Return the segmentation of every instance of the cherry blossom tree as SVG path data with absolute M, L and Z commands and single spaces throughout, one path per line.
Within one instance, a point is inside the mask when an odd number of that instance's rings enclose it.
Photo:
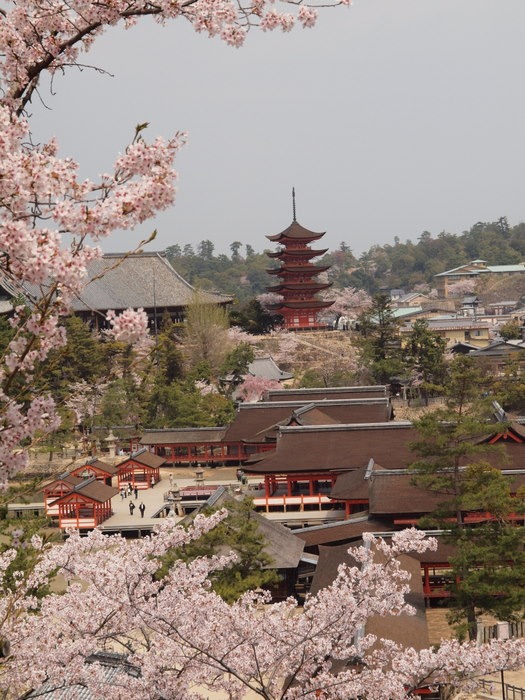
M 476 281 L 471 278 L 466 278 L 457 281 L 448 285 L 448 297 L 460 297 L 467 294 L 471 294 L 475 291 L 476 285 Z
M 247 403 L 254 403 L 260 400 L 265 391 L 279 390 L 283 388 L 277 380 L 276 380 L 253 376 L 254 375 L 247 375 L 243 376 L 243 381 L 237 388 L 235 392 L 235 399 Z
M 145 16 L 152 16 L 161 24 L 174 19 L 187 19 L 196 31 L 218 38 L 233 46 L 241 46 L 250 28 L 290 30 L 294 24 L 309 28 L 316 22 L 317 8 L 300 0 L 237 2 L 228 0 L 109 0 L 100 4 L 83 0 L 5 0 L 0 7 L 0 259 L 0 277 L 16 296 L 28 301 L 15 309 L 12 318 L 14 337 L 0 363 L 0 485 L 26 463 L 26 453 L 18 447 L 38 434 L 55 430 L 59 421 L 52 400 L 38 395 L 28 402 L 25 390 L 37 363 L 45 361 L 50 349 L 65 344 L 65 335 L 59 319 L 70 310 L 71 300 L 82 293 L 88 263 L 102 254 L 98 243 L 116 230 L 130 230 L 173 204 L 175 194 L 173 160 L 185 137 L 180 133 L 167 140 L 159 138 L 148 144 L 142 136 L 147 123 L 139 125 L 127 150 L 116 158 L 113 170 L 94 181 L 79 179 L 77 165 L 72 159 L 60 156 L 57 141 L 35 145 L 26 116 L 29 104 L 39 91 L 42 78 L 81 64 L 81 58 L 100 34 L 119 23 L 128 29 Z M 145 328 L 144 313 L 127 311 L 122 318 L 108 318 L 118 339 L 134 341 Z M 331 5 L 348 4 L 348 0 L 334 0 Z
M 370 296 L 366 291 L 350 287 L 346 287 L 342 289 L 331 289 L 322 294 L 324 300 L 333 300 L 333 303 L 329 311 L 336 314 L 336 321 L 342 316 L 355 320 L 360 315 L 365 311 L 369 309 L 372 304 L 372 300 Z
M 294 599 L 271 605 L 266 593 L 249 592 L 229 605 L 209 587 L 209 573 L 228 565 L 235 555 L 201 557 L 187 563 L 177 559 L 165 577 L 154 576 L 166 551 L 200 536 L 225 516 L 221 512 L 208 519 L 198 516 L 188 532 L 168 519 L 160 524 L 153 535 L 132 541 L 119 536 L 107 537 L 95 530 L 86 538 L 73 533 L 63 546 L 45 548 L 34 537 L 33 546 L 42 548 L 41 558 L 34 571 L 19 574 L 17 587 L 5 587 L 0 602 L 1 635 L 7 655 L 0 664 L 0 689 L 5 699 L 17 698 L 29 688 L 70 688 L 76 684 L 87 686 L 96 698 L 137 697 L 154 700 L 206 699 L 213 690 L 235 699 L 259 697 L 268 700 L 346 700 L 359 697 L 368 700 L 413 698 L 413 690 L 444 683 L 473 688 L 476 676 L 525 663 L 524 640 L 495 641 L 483 646 L 446 641 L 437 648 L 417 651 L 367 633 L 366 624 L 373 616 L 407 616 L 416 612 L 406 601 L 410 575 L 399 561 L 400 554 L 434 548 L 436 543 L 413 529 L 393 534 L 391 545 L 365 534 L 365 546 L 350 550 L 356 566 L 341 565 L 334 583 L 308 598 L 301 609 Z M 108 679 L 94 655 L 104 650 L 124 653 L 127 662 Z M 51 594 L 38 601 L 32 592 L 45 584 L 56 569 L 70 584 L 62 594 Z M 14 555 L 11 550 L 0 557 L 3 574 Z

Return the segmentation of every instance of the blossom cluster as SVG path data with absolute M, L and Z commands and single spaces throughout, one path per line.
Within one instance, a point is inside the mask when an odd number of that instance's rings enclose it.
M 110 324 L 110 328 L 106 333 L 114 340 L 131 344 L 137 343 L 145 338 L 148 332 L 148 318 L 143 309 L 134 310 L 128 309 L 117 315 L 114 310 L 109 310 L 106 315 L 106 319 Z
M 209 576 L 232 562 L 234 555 L 201 557 L 187 563 L 177 560 L 164 579 L 155 577 L 161 556 L 208 531 L 226 515 L 222 511 L 208 519 L 198 515 L 188 532 L 167 519 L 160 523 L 153 535 L 132 541 L 95 531 L 85 538 L 73 532 L 63 546 L 47 549 L 35 538 L 33 547 L 42 549 L 41 559 L 32 573 L 21 575 L 15 591 L 4 587 L 0 601 L 1 637 L 10 641 L 11 654 L 1 666 L 0 689 L 8 700 L 44 683 L 66 690 L 78 683 L 88 687 L 94 697 L 121 698 L 132 695 L 149 700 L 203 699 L 217 693 L 240 700 L 258 695 L 269 700 L 311 699 L 342 700 L 357 696 L 371 700 L 407 700 L 415 689 L 448 682 L 471 687 L 479 675 L 525 663 L 524 640 L 497 641 L 485 646 L 444 641 L 437 649 L 417 651 L 367 633 L 367 623 L 375 616 L 407 616 L 414 612 L 405 600 L 410 578 L 398 555 L 434 545 L 412 529 L 394 537 L 390 545 L 377 538 L 369 538 L 365 546 L 350 549 L 355 565 L 341 565 L 334 583 L 308 598 L 301 610 L 294 599 L 270 605 L 267 593 L 249 592 L 233 604 L 227 604 L 209 587 Z M 120 651 L 135 672 L 127 674 L 125 665 L 108 678 L 99 662 L 85 663 L 102 650 Z M 56 571 L 70 583 L 62 594 L 51 594 L 38 602 L 31 593 Z M 12 551 L 0 556 L 0 577 L 14 558 Z

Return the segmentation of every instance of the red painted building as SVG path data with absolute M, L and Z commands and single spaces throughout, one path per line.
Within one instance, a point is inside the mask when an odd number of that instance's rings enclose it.
M 111 498 L 118 493 L 117 489 L 107 485 L 93 476 L 77 485 L 54 501 L 50 506 L 58 509 L 59 527 L 63 529 L 73 528 L 78 529 L 93 529 L 103 522 L 113 514 L 111 503 Z
M 312 259 L 327 253 L 327 249 L 313 249 L 309 246 L 325 234 L 310 231 L 299 224 L 295 217 L 295 195 L 293 223 L 279 234 L 266 237 L 271 241 L 280 244 L 281 248 L 276 252 L 268 253 L 269 257 L 281 261 L 280 267 L 267 270 L 268 273 L 282 279 L 278 284 L 267 287 L 267 291 L 276 293 L 283 299 L 269 308 L 282 315 L 285 328 L 292 330 L 303 330 L 320 328 L 326 325 L 319 322 L 317 316 L 320 311 L 331 306 L 333 302 L 320 300 L 317 293 L 330 287 L 331 283 L 323 283 L 316 277 L 330 267 L 313 264 Z

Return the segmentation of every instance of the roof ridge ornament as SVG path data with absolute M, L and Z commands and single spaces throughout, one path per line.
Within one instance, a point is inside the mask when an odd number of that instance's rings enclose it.
M 293 222 L 296 222 L 296 210 L 295 193 L 295 189 L 296 188 L 292 187 L 292 198 L 293 218 Z

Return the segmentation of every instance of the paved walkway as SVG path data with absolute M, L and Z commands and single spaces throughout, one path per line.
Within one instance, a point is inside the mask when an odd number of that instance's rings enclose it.
M 170 480 L 170 472 L 173 479 L 173 485 L 179 488 L 188 487 L 196 488 L 197 486 L 193 470 L 188 468 L 184 469 L 161 469 L 160 481 L 152 488 L 140 490 L 136 499 L 134 493 L 123 498 L 118 494 L 112 498 L 112 507 L 114 514 L 101 525 L 101 529 L 123 527 L 127 528 L 144 526 L 149 527 L 159 522 L 158 514 L 167 504 L 165 496 L 172 488 Z M 236 478 L 236 469 L 227 468 L 205 469 L 203 486 L 207 488 L 222 485 L 235 489 L 240 486 Z M 142 501 L 145 506 L 144 518 L 140 516 L 139 506 Z M 129 508 L 130 502 L 136 506 L 131 516 Z M 258 483 L 261 479 L 255 479 L 253 483 Z

